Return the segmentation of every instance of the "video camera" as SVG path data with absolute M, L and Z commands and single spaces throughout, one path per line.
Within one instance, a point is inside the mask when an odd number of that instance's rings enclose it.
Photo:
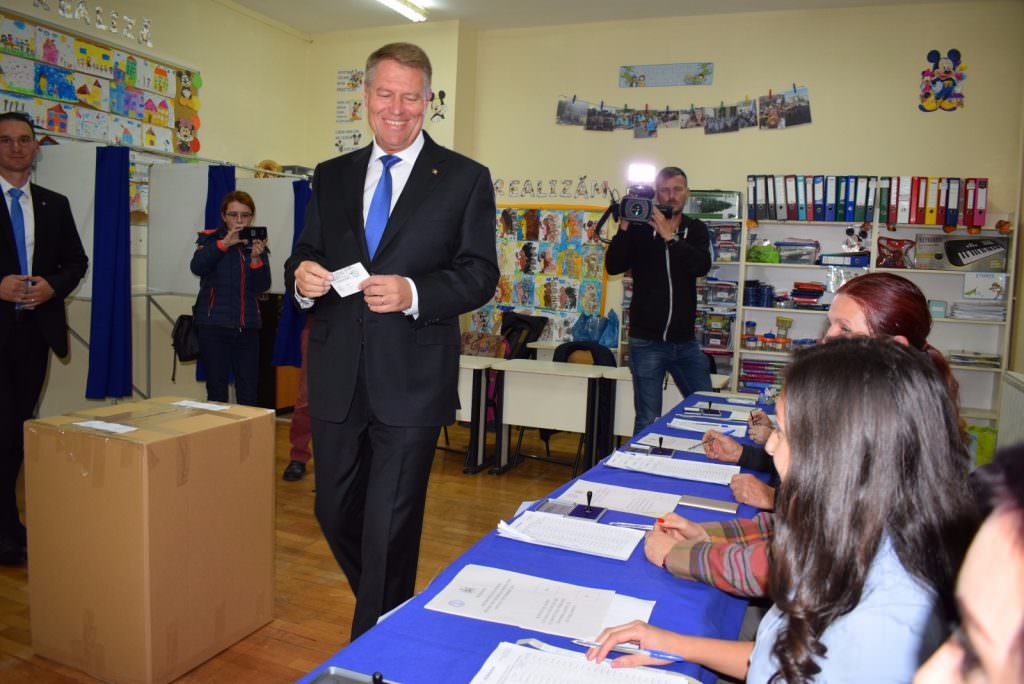
M 632 224 L 646 225 L 651 218 L 655 205 L 666 217 L 671 218 L 674 210 L 671 206 L 655 204 L 654 199 L 656 195 L 654 187 L 646 184 L 636 184 L 628 187 L 617 208 L 618 218 L 627 220 Z

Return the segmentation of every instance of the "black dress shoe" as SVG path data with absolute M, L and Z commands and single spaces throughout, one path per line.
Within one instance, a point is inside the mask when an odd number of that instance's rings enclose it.
M 296 481 L 302 479 L 305 473 L 306 468 L 305 464 L 299 461 L 292 460 L 285 469 L 283 473 L 283 479 L 286 481 Z
M 7 566 L 17 566 L 24 565 L 27 560 L 27 554 L 25 548 L 17 543 L 5 539 L 0 541 L 0 565 Z

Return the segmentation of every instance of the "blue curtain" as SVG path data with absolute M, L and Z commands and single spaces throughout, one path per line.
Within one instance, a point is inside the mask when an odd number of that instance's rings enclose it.
M 225 165 L 223 166 L 210 166 L 208 170 L 208 185 L 205 209 L 205 229 L 217 228 L 221 225 L 220 206 L 222 200 L 225 195 L 236 190 L 235 167 Z
M 132 351 L 129 188 L 129 149 L 121 147 L 100 147 L 96 153 L 92 300 L 88 372 L 86 394 L 87 399 L 103 399 L 109 397 L 127 397 L 132 395 Z
M 306 320 L 306 313 L 299 308 L 292 294 L 286 291 L 276 334 L 272 363 L 276 366 L 289 366 L 301 367 L 302 363 L 300 343 L 300 336 Z M 306 180 L 297 180 L 293 182 L 294 205 L 294 229 L 292 245 L 293 250 L 304 228 L 306 208 L 312 194 L 310 182 Z
M 225 195 L 236 190 L 235 167 L 227 165 L 210 166 L 208 170 L 208 184 L 205 208 L 205 229 L 211 229 L 221 226 L 220 205 Z M 205 374 L 200 360 L 196 361 L 196 381 L 205 382 Z

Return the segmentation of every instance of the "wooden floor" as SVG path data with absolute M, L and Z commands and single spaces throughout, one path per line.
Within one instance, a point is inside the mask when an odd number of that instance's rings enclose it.
M 288 460 L 288 421 L 277 422 L 276 453 L 277 488 L 275 608 L 274 621 L 177 680 L 190 683 L 227 682 L 270 683 L 295 681 L 347 644 L 354 599 L 347 584 L 322 537 L 313 514 L 314 482 L 311 471 L 301 482 L 285 482 L 279 477 Z M 493 529 L 500 518 L 508 518 L 523 500 L 536 500 L 570 478 L 570 468 L 529 460 L 503 476 L 462 474 L 463 454 L 437 450 L 429 486 L 417 584 L 417 592 L 480 537 Z M 26 568 L 0 568 L 0 682 L 22 682 L 36 684 L 99 681 L 87 675 L 34 655 L 31 644 Z M 577 435 L 559 434 L 552 439 L 552 456 L 569 460 L 575 455 Z M 465 449 L 469 430 L 455 426 L 448 428 L 452 448 Z M 524 452 L 544 453 L 535 429 L 526 433 Z

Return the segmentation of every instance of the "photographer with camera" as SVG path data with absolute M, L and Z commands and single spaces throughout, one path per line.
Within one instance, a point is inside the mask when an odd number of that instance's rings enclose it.
M 687 176 L 681 168 L 669 166 L 658 172 L 654 187 L 632 185 L 619 210 L 620 228 L 608 246 L 605 261 L 606 270 L 611 276 L 632 270 L 633 294 L 630 310 L 630 363 L 633 375 L 636 434 L 657 419 L 662 412 L 662 389 L 666 371 L 671 374 L 683 396 L 712 388 L 708 361 L 694 335 L 696 308 L 696 278 L 706 275 L 711 267 L 708 229 L 702 221 L 683 216 L 682 211 L 689 194 Z
M 259 359 L 259 331 L 262 321 L 256 297 L 271 286 L 271 275 L 266 255 L 266 228 L 250 226 L 256 211 L 254 201 L 247 192 L 236 191 L 226 194 L 221 203 L 221 227 L 200 232 L 190 266 L 193 273 L 201 278 L 201 285 L 194 312 L 199 335 L 200 360 L 206 375 L 207 400 L 227 403 L 229 368 L 234 377 L 237 403 L 244 405 L 256 405 Z

